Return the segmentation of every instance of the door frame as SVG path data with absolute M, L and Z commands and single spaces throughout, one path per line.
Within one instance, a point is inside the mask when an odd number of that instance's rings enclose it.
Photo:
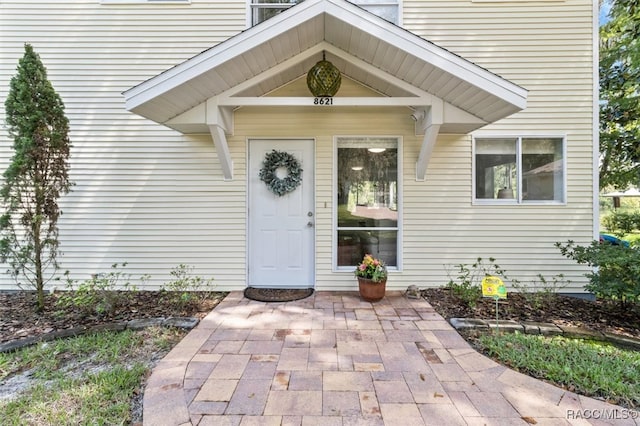
M 292 142 L 292 143 L 306 141 L 312 143 L 310 147 L 313 167 L 312 176 L 313 183 L 311 186 L 313 193 L 311 199 L 311 211 L 313 214 L 313 226 L 310 258 L 312 259 L 309 268 L 310 283 L 296 287 L 292 286 L 286 288 L 315 288 L 316 284 L 316 264 L 315 259 L 317 239 L 316 188 L 316 151 L 317 147 L 316 142 L 316 138 L 310 137 L 248 137 L 246 140 L 246 164 L 245 168 L 246 172 L 246 200 L 245 215 L 246 219 L 245 276 L 246 288 L 252 285 L 250 277 L 251 247 L 252 242 L 251 229 L 251 217 L 250 213 L 251 205 L 251 158 L 251 141 L 257 141 Z

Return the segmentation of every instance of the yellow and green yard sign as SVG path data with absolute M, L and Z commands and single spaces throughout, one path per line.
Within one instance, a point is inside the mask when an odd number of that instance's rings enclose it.
M 507 293 L 506 288 L 503 282 L 499 277 L 493 276 L 486 276 L 482 281 L 482 291 L 483 297 L 491 297 L 497 299 L 507 299 Z

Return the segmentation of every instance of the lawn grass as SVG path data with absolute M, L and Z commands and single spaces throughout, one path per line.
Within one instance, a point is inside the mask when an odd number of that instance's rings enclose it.
M 640 233 L 634 233 L 636 232 L 628 234 L 622 239 L 627 241 L 633 246 L 638 246 L 640 243 Z
M 168 351 L 183 336 L 185 332 L 172 329 L 151 328 L 139 331 L 108 332 L 48 342 L 7 354 L 0 354 L 0 380 L 14 374 L 23 374 L 30 377 L 31 386 L 19 393 L 17 397 L 0 401 L 0 410 L 3 414 L 2 425 L 47 424 L 102 424 L 106 425 L 127 424 L 132 423 L 132 402 L 134 395 L 142 391 L 141 384 L 151 367 L 150 354 L 158 358 Z
M 507 366 L 537 378 L 547 380 L 582 395 L 601 398 L 612 403 L 634 409 L 640 408 L 640 352 L 622 349 L 605 342 L 571 339 L 558 336 L 554 337 L 516 333 L 494 333 L 480 336 L 478 341 L 485 353 Z

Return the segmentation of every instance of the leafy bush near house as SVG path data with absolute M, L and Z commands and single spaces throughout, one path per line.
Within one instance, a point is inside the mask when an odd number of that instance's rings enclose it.
M 185 264 L 181 264 L 170 271 L 170 275 L 175 279 L 164 285 L 162 289 L 165 293 L 169 300 L 180 308 L 184 308 L 191 303 L 196 301 L 198 297 L 202 297 L 198 293 L 213 291 L 212 285 L 214 278 L 205 279 L 199 276 L 192 275 L 194 267 Z
M 529 285 L 524 285 L 517 280 L 512 280 L 511 283 L 514 288 L 536 309 L 540 309 L 554 301 L 558 297 L 558 292 L 570 285 L 571 281 L 565 278 L 563 274 L 556 275 L 550 278 L 546 278 L 543 274 L 537 274 L 538 279 L 531 281 Z
M 640 302 L 640 249 L 618 245 L 602 244 L 597 241 L 593 241 L 590 246 L 579 246 L 570 240 L 565 245 L 559 242 L 555 244 L 563 256 L 574 260 L 579 264 L 584 264 L 596 268 L 585 275 L 589 278 L 589 284 L 585 285 L 586 290 L 595 294 L 597 298 L 618 303 L 622 306 L 629 304 L 636 304 Z
M 127 263 L 120 264 L 116 263 L 111 266 L 112 270 L 108 273 L 95 275 L 90 279 L 84 281 L 79 284 L 74 280 L 70 279 L 68 271 L 64 274 L 67 276 L 67 288 L 70 292 L 61 294 L 56 303 L 58 307 L 63 309 L 75 307 L 87 313 L 95 313 L 99 315 L 104 315 L 113 313 L 118 307 L 126 303 L 131 293 L 137 291 L 137 288 L 130 283 L 130 274 L 125 273 L 121 268 L 126 267 Z M 147 278 L 143 276 L 143 281 Z
M 482 279 L 487 276 L 497 276 L 519 293 L 533 306 L 539 308 L 552 302 L 557 296 L 558 291 L 568 286 L 570 282 L 562 273 L 547 279 L 543 274 L 538 274 L 536 279 L 526 284 L 514 278 L 507 277 L 506 271 L 497 264 L 495 258 L 489 258 L 487 263 L 479 256 L 472 265 L 462 264 L 455 265 L 454 270 L 448 269 L 447 273 L 450 279 L 446 287 L 457 297 L 473 310 L 482 296 Z
M 56 301 L 58 308 L 63 309 L 76 308 L 88 314 L 109 315 L 128 303 L 137 290 L 136 286 L 131 284 L 131 275 L 124 272 L 123 268 L 127 267 L 127 262 L 120 264 L 116 263 L 111 266 L 112 270 L 107 273 L 94 275 L 89 279 L 79 283 L 69 278 L 69 272 L 64 273 L 67 277 L 67 291 L 60 294 Z M 213 289 L 212 284 L 213 278 L 207 279 L 192 275 L 193 267 L 181 263 L 169 273 L 174 279 L 164 285 L 161 289 L 163 296 L 179 310 L 183 309 L 189 305 L 207 296 Z M 141 282 L 148 281 L 149 275 L 141 276 Z
M 470 265 L 464 264 L 455 265 L 455 271 L 448 270 L 447 273 L 450 279 L 446 287 L 456 296 L 465 302 L 469 307 L 473 309 L 482 296 L 481 284 L 484 277 L 489 276 L 498 276 L 506 279 L 505 271 L 496 263 L 494 258 L 489 258 L 487 263 L 479 256 L 474 263 Z

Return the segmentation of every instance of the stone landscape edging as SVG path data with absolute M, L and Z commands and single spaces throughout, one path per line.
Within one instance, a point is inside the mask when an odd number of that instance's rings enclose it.
M 555 335 L 559 335 L 570 338 L 577 338 L 609 342 L 615 345 L 630 348 L 634 350 L 640 351 L 640 339 L 609 333 L 605 333 L 586 328 L 569 326 L 556 325 L 551 323 L 531 322 L 519 322 L 511 320 L 486 320 L 471 318 L 450 318 L 449 323 L 458 331 L 487 331 L 491 329 L 496 329 L 508 332 L 514 332 L 518 331 L 526 334 L 551 336 Z
M 153 326 L 171 327 L 175 327 L 189 330 L 194 328 L 199 323 L 199 319 L 194 317 L 157 317 L 153 318 L 143 318 L 97 325 L 88 327 L 84 326 L 60 330 L 20 339 L 0 343 L 0 353 L 12 352 L 42 342 L 52 341 L 56 339 L 65 338 L 107 331 L 122 331 L 126 329 L 138 330 Z

